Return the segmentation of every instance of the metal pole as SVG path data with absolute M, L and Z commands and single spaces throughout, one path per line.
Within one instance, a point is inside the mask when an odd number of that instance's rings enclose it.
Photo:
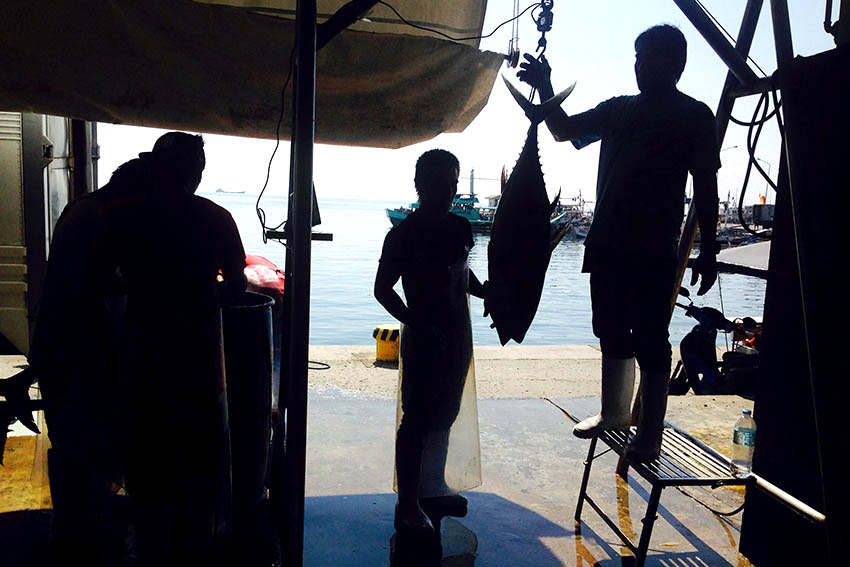
M 316 30 L 317 0 L 298 0 L 296 11 L 296 43 L 292 145 L 293 149 L 291 200 L 289 241 L 292 260 L 292 279 L 286 283 L 292 294 L 288 339 L 290 348 L 287 363 L 290 396 L 287 411 L 287 464 L 289 482 L 287 504 L 288 529 L 283 541 L 285 566 L 303 566 L 305 472 L 306 466 L 307 399 L 309 334 L 313 156 L 315 114 Z
M 746 60 L 748 51 L 742 54 L 741 50 L 732 45 L 729 41 L 709 18 L 701 7 L 693 0 L 673 0 L 709 44 L 741 83 L 746 84 L 754 82 L 758 78 L 748 65 Z M 738 46 L 742 40 L 739 35 Z M 758 19 L 758 11 L 755 18 Z M 748 18 L 745 13 L 744 19 Z
M 689 209 L 680 241 L 678 251 L 678 278 L 672 291 L 670 317 L 672 315 L 678 290 L 684 276 L 696 232 L 697 224 L 696 207 L 692 204 Z M 738 55 L 744 60 L 748 56 L 752 43 L 759 17 L 763 4 L 763 0 L 749 0 L 743 16 L 735 48 Z M 728 127 L 735 99 L 729 96 L 731 91 L 739 85 L 739 80 L 734 72 L 730 69 L 721 93 L 716 116 L 718 144 L 721 148 Z M 674 0 L 680 7 L 684 0 Z

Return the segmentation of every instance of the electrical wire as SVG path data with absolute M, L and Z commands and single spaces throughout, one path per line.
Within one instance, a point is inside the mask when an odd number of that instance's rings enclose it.
M 523 15 L 529 10 L 537 6 L 541 6 L 539 2 L 530 5 L 517 15 L 505 21 L 500 24 L 488 34 L 480 36 L 460 37 L 453 37 L 438 30 L 415 24 L 405 19 L 393 6 L 388 3 L 380 0 L 377 4 L 382 4 L 394 12 L 401 22 L 413 28 L 434 33 L 440 36 L 453 41 L 463 41 L 490 38 L 498 30 L 503 26 L 516 20 Z
M 745 508 L 745 503 L 743 503 L 738 507 L 731 511 L 720 511 L 712 507 L 679 486 L 674 487 L 680 492 L 690 498 L 710 511 L 717 516 L 726 517 L 735 515 L 741 512 Z
M 324 362 L 308 360 L 308 370 L 314 370 L 318 371 L 330 369 L 330 364 Z
M 755 150 L 764 124 L 770 119 L 776 117 L 781 139 L 784 140 L 784 130 L 780 112 L 781 102 L 775 90 L 772 90 L 772 97 L 774 109 L 768 113 L 769 97 L 768 93 L 762 94 L 757 104 L 751 122 L 744 122 L 734 119 L 735 123 L 749 126 L 747 137 L 747 148 L 749 157 L 738 204 L 738 218 L 741 225 L 746 231 L 756 236 L 762 236 L 750 227 L 743 217 L 743 203 L 753 166 L 774 190 L 778 192 L 778 186 L 770 177 L 759 164 L 755 154 Z M 762 112 L 761 118 L 757 118 L 760 111 Z
M 280 128 L 283 120 L 285 101 L 285 92 L 291 78 L 294 64 L 295 45 L 290 52 L 288 74 L 281 90 L 280 101 L 280 112 L 276 128 L 276 141 L 275 146 L 268 163 L 267 169 L 267 173 L 264 184 L 257 198 L 255 206 L 255 210 L 261 225 L 263 244 L 267 243 L 267 230 L 277 230 L 287 222 L 285 220 L 273 228 L 266 225 L 266 213 L 260 206 L 261 200 L 270 180 L 270 172 L 272 163 L 280 144 Z
M 266 179 L 255 204 L 255 210 L 261 226 L 263 243 L 268 242 L 267 230 L 278 230 L 285 225 L 286 220 L 273 227 L 266 226 L 266 214 L 260 203 L 269 182 L 272 163 L 280 144 L 280 129 L 283 119 L 285 100 L 285 92 L 292 75 L 294 60 L 295 46 L 290 53 L 288 74 L 281 91 L 281 108 L 276 128 L 276 141 L 274 149 L 268 163 Z M 450 36 L 440 31 L 415 24 L 407 20 L 389 3 L 381 1 L 377 3 L 384 5 L 394 12 L 401 22 L 411 27 L 425 31 L 429 31 L 452 41 L 462 41 L 489 38 L 504 25 L 514 22 L 528 11 L 542 4 L 538 3 L 531 4 L 518 14 L 500 24 L 488 34 L 480 36 L 461 37 L 459 38 Z

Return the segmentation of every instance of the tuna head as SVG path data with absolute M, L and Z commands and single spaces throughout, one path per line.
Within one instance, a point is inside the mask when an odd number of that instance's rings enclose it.
M 506 181 L 503 176 L 502 195 L 494 218 L 488 250 L 487 306 L 502 346 L 511 339 L 521 344 L 536 314 L 551 253 L 551 237 L 550 218 L 559 195 L 551 204 L 548 199 L 539 158 L 537 135 L 537 125 L 572 92 L 572 87 L 540 105 L 534 105 L 522 97 L 511 84 L 505 81 L 514 96 L 526 112 L 532 123 L 517 163 Z

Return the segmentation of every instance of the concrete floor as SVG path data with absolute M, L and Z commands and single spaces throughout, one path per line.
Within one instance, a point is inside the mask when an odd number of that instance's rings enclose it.
M 540 398 L 480 399 L 478 404 L 484 485 L 467 493 L 470 511 L 465 518 L 443 521 L 442 563 L 423 563 L 444 566 L 607 566 L 632 565 L 631 554 L 602 520 L 586 506 L 580 526 L 572 520 L 588 443 L 572 436 L 572 422 L 556 407 Z M 317 567 L 390 566 L 390 550 L 422 559 L 429 553 L 421 544 L 392 538 L 395 495 L 392 491 L 395 416 L 396 405 L 393 399 L 321 384 L 310 388 L 305 518 L 305 565 Z M 736 550 L 740 532 L 740 515 L 722 520 L 673 487 L 663 493 L 646 565 L 686 567 L 750 565 Z M 0 495 L 19 499 L 21 506 L 0 510 L 0 565 L 28 565 L 46 549 L 50 515 L 37 496 L 44 493 L 44 483 L 35 482 L 32 455 L 34 444 L 11 438 L 6 468 L 0 470 Z M 650 486 L 634 474 L 625 482 L 613 474 L 617 456 L 610 453 L 597 460 L 588 491 L 625 533 L 637 540 Z M 744 500 L 741 490 L 688 488 L 688 492 L 717 509 L 733 510 Z M 730 407 L 742 401 L 737 398 L 699 408 L 699 422 L 731 428 Z M 575 395 L 554 400 L 580 417 L 596 411 L 599 399 Z M 5 370 L 11 371 L 18 362 L 7 358 Z M 35 497 L 21 501 L 24 489 L 33 492 Z M 413 567 L 413 562 L 398 560 L 395 566 Z M 17 474 L 21 479 L 12 486 L 8 481 Z M 668 414 L 668 420 L 688 428 L 689 423 L 679 423 Z
M 546 566 L 622 565 L 621 554 L 632 555 L 604 523 L 586 506 L 581 526 L 576 526 L 573 517 L 587 444 L 571 435 L 572 422 L 550 403 L 539 399 L 479 400 L 483 485 L 469 493 L 469 516 L 444 526 L 444 553 L 456 556 L 451 564 L 486 566 Z M 305 566 L 388 566 L 395 496 L 391 491 L 395 405 L 392 401 L 351 396 L 329 388 L 311 394 L 309 412 L 305 546 Z M 736 551 L 740 530 L 740 515 L 723 521 L 672 487 L 664 491 L 646 565 L 720 566 L 748 564 Z M 609 454 L 597 461 L 588 490 L 612 518 L 618 518 L 621 530 L 637 539 L 649 492 L 648 484 L 632 475 L 627 484 L 613 474 L 617 455 Z M 716 508 L 729 511 L 741 504 L 744 494 L 727 488 L 723 492 L 692 488 L 687 490 Z M 598 403 L 593 399 L 558 400 L 579 409 Z M 474 534 L 475 551 L 473 560 L 466 530 Z M 466 559 L 456 542 L 466 540 Z

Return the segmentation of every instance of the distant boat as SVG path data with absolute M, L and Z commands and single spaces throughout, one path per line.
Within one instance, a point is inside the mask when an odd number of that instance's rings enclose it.
M 490 233 L 496 208 L 497 207 L 479 206 L 477 197 L 473 194 L 457 194 L 453 200 L 450 212 L 469 221 L 473 233 Z M 393 226 L 397 226 L 411 213 L 419 207 L 419 203 L 413 203 L 408 207 L 398 207 L 394 209 L 386 209 L 387 216 Z M 564 227 L 567 221 L 565 211 L 554 215 L 550 220 L 553 234 Z
M 496 195 L 489 198 L 490 206 L 480 205 L 474 190 L 474 169 L 470 173 L 470 193 L 455 195 L 449 212 L 469 221 L 473 233 L 490 233 L 500 195 Z M 419 207 L 419 203 L 412 203 L 407 207 L 402 206 L 394 209 L 386 209 L 387 216 L 394 228 L 411 213 Z M 567 213 L 556 209 L 550 221 L 553 235 L 562 229 L 569 228 L 568 224 L 569 220 Z
M 215 193 L 234 194 L 244 194 L 246 190 L 227 190 L 219 188 L 217 189 L 216 189 Z
M 457 194 L 453 200 L 450 212 L 469 221 L 473 232 L 478 233 L 489 233 L 492 226 L 492 221 L 495 211 L 495 207 L 491 207 L 479 206 L 477 197 L 473 194 Z M 400 207 L 393 209 L 386 209 L 387 216 L 393 226 L 400 224 L 402 220 L 419 207 L 419 203 L 413 203 L 408 207 Z

